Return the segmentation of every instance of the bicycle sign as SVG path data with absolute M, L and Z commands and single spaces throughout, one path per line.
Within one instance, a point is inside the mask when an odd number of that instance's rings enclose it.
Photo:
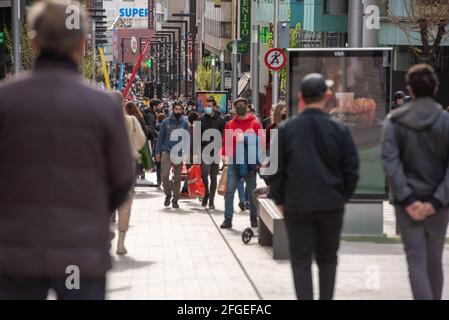
M 287 62 L 287 57 L 283 50 L 278 48 L 273 48 L 269 50 L 268 50 L 265 55 L 265 63 L 268 68 L 273 71 L 278 71 L 284 68 Z

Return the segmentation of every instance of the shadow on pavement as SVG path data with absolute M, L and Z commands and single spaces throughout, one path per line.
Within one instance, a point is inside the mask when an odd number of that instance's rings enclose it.
M 114 256 L 113 259 L 113 266 L 112 271 L 114 272 L 118 272 L 135 269 L 144 268 L 152 265 L 156 263 L 157 262 L 151 261 L 138 261 L 130 257 L 126 256 Z
M 158 194 L 145 192 L 136 192 L 135 196 L 134 194 L 134 199 L 143 199 L 158 198 L 159 196 Z

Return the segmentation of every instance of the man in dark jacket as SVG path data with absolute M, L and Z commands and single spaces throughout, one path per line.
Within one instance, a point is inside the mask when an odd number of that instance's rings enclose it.
M 164 204 L 168 208 L 173 195 L 172 205 L 175 209 L 179 208 L 178 203 L 181 185 L 181 177 L 183 162 L 182 161 L 175 161 L 174 156 L 181 156 L 182 153 L 190 147 L 185 144 L 189 142 L 189 125 L 183 115 L 183 106 L 177 102 L 173 104 L 173 111 L 169 118 L 166 119 L 162 122 L 156 146 L 156 161 L 161 163 L 161 176 L 164 192 L 166 196 Z M 171 136 L 175 130 L 179 133 L 185 134 L 184 139 L 173 140 Z M 172 149 L 179 144 L 181 142 L 181 154 L 172 154 Z M 170 172 L 173 166 L 173 194 L 170 182 Z
M 40 53 L 33 72 L 0 86 L 0 299 L 46 299 L 49 288 L 54 289 L 59 299 L 104 299 L 106 286 L 105 275 L 111 264 L 109 252 L 110 238 L 109 225 L 111 214 L 125 200 L 134 178 L 128 136 L 125 128 L 123 112 L 118 102 L 113 96 L 97 90 L 82 80 L 77 68 L 83 55 L 85 38 L 88 28 L 86 14 L 80 11 L 80 28 L 67 29 L 65 23 L 71 10 L 65 4 L 43 1 L 33 6 L 29 12 L 32 41 Z
M 278 172 L 268 179 L 270 190 L 269 195 L 284 213 L 289 239 L 291 260 L 296 291 L 298 299 L 312 300 L 313 296 L 311 266 L 313 255 L 320 271 L 320 299 L 328 300 L 333 298 L 338 252 L 345 205 L 355 190 L 358 179 L 358 154 L 349 130 L 344 124 L 331 120 L 324 110 L 329 92 L 323 77 L 318 74 L 312 74 L 305 77 L 301 84 L 301 92 L 306 108 L 304 112 L 281 125 L 278 132 Z
M 150 101 L 149 107 L 145 109 L 144 116 L 145 123 L 148 129 L 148 138 L 152 143 L 153 148 L 154 148 L 157 138 L 157 133 L 158 135 L 156 128 L 157 120 L 156 109 L 157 111 L 160 107 L 162 103 L 160 100 L 154 99 Z
M 412 99 L 407 105 L 392 112 L 385 122 L 382 154 L 385 172 L 391 186 L 395 201 L 396 216 L 407 256 L 410 278 L 414 299 L 437 300 L 441 299 L 443 284 L 442 256 L 445 240 L 449 214 L 449 116 L 433 98 L 438 91 L 439 81 L 432 67 L 425 65 L 416 65 L 411 68 L 407 74 L 406 79 Z
M 214 150 L 212 150 L 209 158 L 211 158 L 212 162 L 208 161 L 202 157 L 201 168 L 202 174 L 202 178 L 205 188 L 205 194 L 202 202 L 202 206 L 205 207 L 209 204 L 209 209 L 215 209 L 214 203 L 214 199 L 217 187 L 217 177 L 219 170 L 219 165 L 221 158 L 221 154 L 214 154 Z M 221 116 L 218 106 L 214 98 L 211 97 L 206 100 L 205 114 L 201 118 L 201 138 L 207 130 L 217 130 L 222 137 L 226 123 Z M 201 141 L 201 152 L 210 144 L 214 142 L 205 141 Z M 211 181 L 209 190 L 209 175 Z M 221 141 L 219 141 L 220 145 Z

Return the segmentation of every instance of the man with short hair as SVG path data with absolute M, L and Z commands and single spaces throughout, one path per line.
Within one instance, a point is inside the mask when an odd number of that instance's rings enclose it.
M 171 154 L 172 149 L 179 143 L 185 143 L 188 141 L 180 141 L 182 140 L 175 141 L 170 138 L 173 131 L 181 129 L 186 130 L 187 138 L 189 134 L 189 125 L 183 115 L 183 106 L 178 102 L 173 103 L 173 111 L 169 118 L 166 119 L 162 122 L 156 145 L 156 161 L 161 163 L 161 176 L 163 187 L 166 197 L 164 204 L 167 208 L 170 204 L 171 198 L 173 208 L 180 208 L 178 203 L 181 185 L 181 177 L 183 162 L 177 164 L 172 161 Z M 173 166 L 173 191 L 170 184 L 170 171 Z M 184 147 L 181 152 L 185 150 Z M 180 153 L 178 156 L 182 156 Z
M 332 300 L 334 292 L 339 246 L 345 206 L 355 189 L 358 179 L 358 155 L 350 131 L 347 126 L 331 119 L 325 111 L 326 103 L 333 96 L 321 74 L 310 74 L 301 81 L 301 93 L 305 106 L 305 110 L 282 124 L 278 130 L 278 172 L 266 180 L 270 187 L 269 196 L 281 209 L 284 214 L 290 249 L 290 254 L 297 297 L 302 300 L 314 300 L 311 265 L 314 258 L 318 266 L 320 295 L 320 300 Z
M 112 214 L 126 199 L 135 177 L 123 112 L 118 100 L 110 94 L 95 89 L 82 79 L 79 69 L 80 62 L 83 57 L 88 25 L 87 15 L 77 2 L 53 1 L 37 1 L 28 12 L 31 42 L 38 52 L 38 57 L 32 73 L 22 75 L 16 79 L 0 85 L 0 286 L 0 299 L 46 299 L 49 289 L 54 289 L 58 299 L 105 299 L 106 287 L 106 272 L 111 268 L 109 223 Z M 75 7 L 79 8 L 80 28 L 67 29 L 66 22 Z
M 203 158 L 204 156 L 202 152 L 209 144 L 215 142 L 201 141 L 201 148 L 202 162 L 201 164 L 202 178 L 205 188 L 205 194 L 202 201 L 202 206 L 205 207 L 209 204 L 209 209 L 215 209 L 214 200 L 217 187 L 217 177 L 219 170 L 220 154 L 214 154 L 213 149 L 210 155 L 214 161 L 211 163 L 206 163 Z M 218 105 L 213 97 L 209 97 L 206 101 L 206 105 L 204 110 L 204 114 L 201 118 L 201 138 L 207 130 L 217 130 L 222 137 L 226 123 L 221 116 Z M 210 177 L 210 190 L 209 187 L 209 175 Z
M 243 98 L 238 98 L 234 103 L 236 114 L 235 118 L 227 123 L 225 127 L 225 132 L 223 136 L 222 156 L 224 157 L 224 162 L 228 165 L 227 188 L 225 196 L 225 219 L 221 226 L 222 229 L 231 229 L 234 210 L 234 195 L 241 177 L 246 181 L 246 193 L 249 201 L 250 209 L 250 221 L 253 228 L 258 227 L 257 214 L 257 209 L 253 200 L 252 194 L 256 187 L 257 169 L 258 163 L 250 163 L 249 159 L 257 159 L 257 152 L 259 146 L 264 148 L 264 137 L 262 127 L 253 115 L 247 113 L 249 104 L 247 100 Z M 250 156 L 250 152 L 256 153 Z
M 382 156 L 384 165 L 384 170 L 394 194 L 396 216 L 407 258 L 411 285 L 414 298 L 418 300 L 440 300 L 442 296 L 443 284 L 443 277 L 442 258 L 449 216 L 449 115 L 434 99 L 439 87 L 439 80 L 432 67 L 424 64 L 412 66 L 406 76 L 407 88 L 413 100 L 405 106 L 390 113 L 384 127 Z

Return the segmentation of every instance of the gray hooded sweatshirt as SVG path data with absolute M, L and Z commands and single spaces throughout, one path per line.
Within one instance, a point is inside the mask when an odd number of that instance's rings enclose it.
M 431 98 L 419 98 L 400 108 L 393 111 L 387 118 L 384 126 L 382 155 L 384 170 L 396 201 L 405 207 L 417 200 L 431 202 L 436 209 L 449 206 L 449 113 L 443 111 L 442 107 Z

